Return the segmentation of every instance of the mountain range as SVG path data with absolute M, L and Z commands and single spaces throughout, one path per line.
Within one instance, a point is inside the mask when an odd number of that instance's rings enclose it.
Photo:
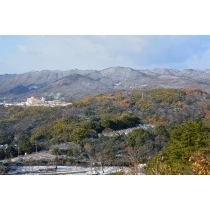
M 99 94 L 112 91 L 118 89 L 134 89 L 138 88 L 142 89 L 165 88 L 183 88 L 200 89 L 209 93 L 210 93 L 210 69 L 204 70 L 188 69 L 182 70 L 161 68 L 140 70 L 134 69 L 127 67 L 111 67 L 101 70 L 80 70 L 76 69 L 64 71 L 58 70 L 48 70 L 36 71 L 19 74 L 8 74 L 0 75 L 0 101 L 21 101 L 25 100 L 32 95 L 38 97 L 45 97 L 49 99 L 62 99 L 75 100 L 90 95 Z

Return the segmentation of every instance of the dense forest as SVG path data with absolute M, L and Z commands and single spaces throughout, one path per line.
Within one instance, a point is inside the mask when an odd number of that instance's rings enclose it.
M 210 95 L 205 92 L 198 90 L 164 89 L 141 90 L 120 90 L 110 93 L 87 97 L 75 102 L 71 105 L 67 107 L 20 107 L 12 106 L 8 107 L 0 106 L 0 160 L 8 160 L 21 155 L 34 153 L 42 151 L 47 151 L 55 155 L 61 164 L 86 164 L 90 162 L 100 162 L 104 165 L 112 165 L 129 166 L 133 169 L 133 173 L 136 173 L 138 164 L 146 163 L 145 174 L 210 174 Z

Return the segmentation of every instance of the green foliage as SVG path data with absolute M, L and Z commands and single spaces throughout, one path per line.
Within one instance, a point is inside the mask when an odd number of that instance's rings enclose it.
M 28 140 L 23 140 L 20 145 L 20 152 L 21 154 L 25 154 L 25 153 L 29 154 L 35 151 L 35 147 L 34 144 L 33 144 Z
M 147 148 L 148 144 L 148 142 L 152 142 L 153 145 L 154 143 L 154 142 L 149 140 L 152 138 L 152 137 L 150 132 L 146 130 L 142 129 L 135 129 L 127 136 L 125 140 L 127 147 L 128 156 L 131 164 L 133 168 L 136 168 L 138 164 L 143 163 L 147 158 L 147 157 L 152 150 L 153 150 L 153 146 L 151 147 L 151 151 L 149 152 Z
M 140 99 L 136 101 L 136 103 L 138 106 L 139 107 L 142 109 L 149 109 L 154 108 L 154 104 L 148 101 L 141 99 Z
M 70 157 L 74 156 L 74 153 L 73 149 L 68 149 L 67 154 L 67 156 L 71 156 Z
M 12 145 L 11 145 L 7 147 L 6 152 L 6 158 L 12 158 L 17 156 L 18 154 L 18 152 L 16 148 Z
M 176 89 L 154 89 L 146 92 L 147 93 L 148 93 L 152 100 L 158 103 L 167 103 L 172 104 L 177 102 L 183 99 L 183 98 L 186 94 L 185 91 Z
M 19 141 L 19 150 L 20 154 L 35 152 L 36 145 L 39 151 L 43 148 L 48 149 L 55 144 L 71 142 L 72 147 L 67 154 L 72 158 L 91 159 L 96 161 L 100 161 L 109 165 L 131 165 L 135 168 L 137 163 L 149 161 L 148 166 L 153 162 L 156 166 L 155 169 L 156 173 L 162 174 L 173 173 L 192 173 L 192 165 L 194 162 L 189 163 L 188 158 L 192 156 L 196 160 L 203 156 L 205 160 L 208 160 L 208 155 L 203 153 L 204 148 L 207 147 L 209 135 L 207 122 L 201 121 L 203 118 L 210 119 L 209 104 L 210 95 L 204 92 L 196 90 L 185 90 L 163 89 L 146 90 L 117 90 L 113 92 L 85 98 L 72 104 L 72 106 L 64 107 L 6 107 L 0 106 L 0 145 L 9 144 L 9 149 L 1 152 L 3 158 L 9 158 L 17 156 L 17 147 L 13 146 Z M 139 123 L 155 125 L 155 128 L 146 130 L 138 129 L 127 135 L 121 134 L 119 130 L 136 127 Z M 197 123 L 192 124 L 185 122 L 190 121 L 198 119 Z M 109 131 L 114 131 L 115 134 L 109 136 Z M 200 125 L 200 121 L 204 124 Z
M 146 173 L 151 174 L 155 173 L 170 174 L 193 174 L 192 169 L 189 160 L 190 156 L 194 153 L 199 150 L 200 152 L 204 151 L 210 144 L 210 122 L 206 121 L 194 120 L 196 121 L 189 121 L 182 125 L 175 125 L 170 134 L 170 144 L 166 148 L 151 159 L 148 163 Z M 156 170 L 153 169 L 156 168 Z
M 123 112 L 121 116 L 117 117 L 113 116 L 104 116 L 101 120 L 101 125 L 105 128 L 111 128 L 109 129 L 117 130 L 129 128 L 137 126 L 140 122 L 140 119 L 137 117 L 133 116 L 127 112 Z
M 61 155 L 61 153 L 59 149 L 60 148 L 56 148 L 52 149 L 51 153 L 54 155 Z
M 145 142 L 145 141 L 149 139 L 150 135 L 151 134 L 147 131 L 143 129 L 135 129 L 131 134 L 130 133 L 126 139 L 126 141 L 127 145 L 133 147 L 138 146 L 142 146 Z
M 101 133 L 104 128 L 101 124 L 102 123 L 98 120 L 100 119 L 95 118 L 97 119 L 91 119 L 87 121 L 82 122 L 80 123 L 82 127 L 84 127 L 86 129 L 90 129 L 94 130 L 99 133 Z
M 122 170 L 116 172 L 112 172 L 106 175 L 125 175 L 125 172 Z
M 36 141 L 42 141 L 50 139 L 52 135 L 51 134 L 46 128 L 41 128 L 37 129 L 37 130 L 32 133 L 34 134 L 32 134 L 30 139 L 31 143 L 34 143 Z
M 169 134 L 165 126 L 161 125 L 157 125 L 154 129 L 154 134 L 157 135 L 169 137 Z
M 84 139 L 86 138 L 90 138 L 95 137 L 96 134 L 94 130 L 90 129 L 86 129 L 82 127 L 77 127 L 79 128 L 75 128 L 71 134 L 70 137 L 70 141 L 73 141 L 81 145 L 83 145 Z
M 56 136 L 63 132 L 65 132 L 69 130 L 68 128 L 68 124 L 62 119 L 57 119 L 53 126 L 52 125 L 52 130 L 51 132 L 52 136 Z
M 4 149 L 2 148 L 0 148 L 0 160 L 1 160 L 5 159 L 6 155 L 6 153 Z

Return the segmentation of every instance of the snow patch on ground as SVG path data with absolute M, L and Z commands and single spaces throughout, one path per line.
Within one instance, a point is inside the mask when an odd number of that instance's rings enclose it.
M 109 166 L 105 166 L 102 168 L 97 167 L 97 168 L 84 167 L 80 166 L 57 166 L 57 167 L 53 165 L 54 166 L 25 166 L 11 167 L 11 168 L 7 174 L 13 175 L 17 174 L 30 175 L 48 175 L 46 174 L 53 175 L 62 175 L 66 174 L 71 175 L 75 174 L 78 175 L 105 175 L 111 173 L 120 171 L 124 171 L 125 174 L 131 174 L 131 170 L 129 167 Z M 141 175 L 143 174 L 141 173 L 140 173 Z

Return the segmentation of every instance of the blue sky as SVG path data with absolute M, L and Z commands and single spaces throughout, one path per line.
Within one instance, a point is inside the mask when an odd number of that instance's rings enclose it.
M 170 36 L 165 35 L 161 36 L 152 35 L 148 36 L 144 35 L 135 36 L 131 35 L 126 36 L 124 35 L 91 36 L 85 35 L 78 36 L 74 35 L 61 36 L 63 35 L 34 36 L 30 35 L 24 36 L 9 35 L 11 36 L 0 36 L 0 74 L 11 73 L 21 73 L 31 71 L 48 69 L 53 70 L 59 69 L 62 70 L 75 69 L 75 68 L 84 70 L 89 69 L 96 69 L 98 70 L 113 66 L 122 66 L 131 67 L 136 69 L 157 68 L 173 68 L 182 70 L 187 68 L 206 69 L 210 68 L 210 36 L 198 36 L 194 35 Z

